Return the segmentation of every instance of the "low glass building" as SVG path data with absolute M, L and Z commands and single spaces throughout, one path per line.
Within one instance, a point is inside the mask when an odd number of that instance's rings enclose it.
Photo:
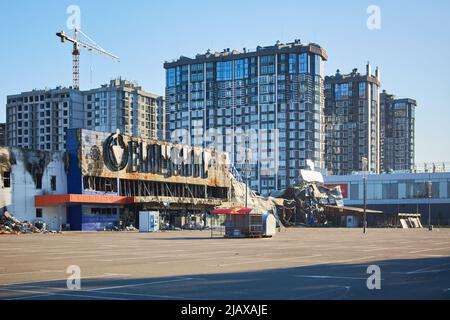
M 431 223 L 435 225 L 450 225 L 450 172 L 408 173 L 378 174 L 369 174 L 367 177 L 367 205 L 369 209 L 384 211 L 386 218 L 393 217 L 400 213 L 417 213 L 421 214 L 422 222 L 425 226 L 428 222 L 428 215 L 431 211 Z M 356 174 L 354 175 L 332 176 L 325 176 L 325 183 L 329 185 L 340 185 L 343 192 L 345 205 L 359 207 L 363 206 L 363 174 Z M 428 186 L 428 182 L 431 182 L 431 191 Z

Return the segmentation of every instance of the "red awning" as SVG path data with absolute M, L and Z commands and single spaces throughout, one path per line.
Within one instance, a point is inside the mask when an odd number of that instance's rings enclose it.
M 254 209 L 250 208 L 218 208 L 211 211 L 212 214 L 250 214 L 250 212 Z

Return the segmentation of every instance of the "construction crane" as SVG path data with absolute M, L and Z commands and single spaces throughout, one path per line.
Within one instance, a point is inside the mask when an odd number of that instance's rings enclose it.
M 118 62 L 121 60 L 116 56 L 108 52 L 97 44 L 90 38 L 79 29 L 75 29 L 74 34 L 75 34 L 74 38 L 71 37 L 65 34 L 65 32 L 63 31 L 56 33 L 63 43 L 67 41 L 73 44 L 73 53 L 72 51 L 73 59 L 73 88 L 79 91 L 80 87 L 79 83 L 80 77 L 80 65 L 79 67 L 80 48 L 84 48 L 92 52 L 102 54 L 109 57 Z M 92 43 L 87 43 L 82 41 L 77 37 L 81 34 Z

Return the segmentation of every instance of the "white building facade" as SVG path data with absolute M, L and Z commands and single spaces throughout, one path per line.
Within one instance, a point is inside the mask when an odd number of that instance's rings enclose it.
M 27 221 L 33 223 L 37 221 L 41 221 L 47 224 L 49 230 L 59 230 L 60 226 L 66 224 L 66 210 L 65 206 L 57 206 L 41 208 L 35 206 L 35 196 L 42 195 L 48 195 L 65 193 L 67 189 L 67 181 L 65 156 L 63 152 L 55 152 L 35 151 L 18 148 L 10 148 L 2 147 L 0 150 L 0 210 L 4 211 L 6 210 L 21 221 Z

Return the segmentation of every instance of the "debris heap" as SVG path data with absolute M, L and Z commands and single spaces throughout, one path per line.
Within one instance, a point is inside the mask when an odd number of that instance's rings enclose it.
M 278 198 L 285 199 L 282 207 L 278 209 L 278 214 L 282 223 L 286 227 L 292 226 L 295 224 L 322 225 L 326 225 L 328 221 L 326 212 L 327 206 L 343 207 L 342 193 L 340 187 L 330 188 L 325 187 L 317 183 L 311 182 L 305 182 L 291 186 L 284 190 L 272 195 Z
M 43 224 L 38 224 L 34 225 L 26 221 L 22 222 L 20 221 L 7 211 L 2 212 L 4 213 L 0 213 L 0 234 L 9 234 L 32 233 L 41 233 L 46 231 Z

